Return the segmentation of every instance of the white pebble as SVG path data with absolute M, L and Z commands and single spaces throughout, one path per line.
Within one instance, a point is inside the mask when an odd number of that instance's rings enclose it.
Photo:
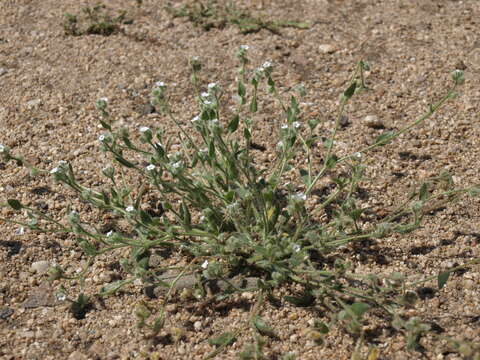
M 31 269 L 38 274 L 45 274 L 48 270 L 50 267 L 50 262 L 48 261 L 38 261 L 33 263 L 32 262 Z
M 334 45 L 328 44 L 320 44 L 318 48 L 320 52 L 325 54 L 328 53 L 334 53 L 337 49 Z
M 364 118 L 364 122 L 367 127 L 374 128 L 380 128 L 384 126 L 384 125 L 380 119 L 375 115 L 368 115 Z

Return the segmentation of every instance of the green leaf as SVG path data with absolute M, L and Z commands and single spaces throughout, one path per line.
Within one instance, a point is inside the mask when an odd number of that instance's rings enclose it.
M 357 84 L 355 80 L 345 91 L 343 95 L 347 100 L 351 98 L 353 95 L 357 86 Z
M 257 316 L 255 316 L 252 320 L 252 322 L 255 327 L 260 333 L 260 334 L 271 337 L 275 337 L 275 334 L 273 328 L 266 323 L 261 317 Z
M 234 116 L 228 125 L 228 130 L 230 133 L 234 133 L 237 129 L 239 124 L 239 116 L 238 114 Z
M 419 199 L 422 201 L 426 201 L 428 198 L 428 185 L 427 183 L 423 183 L 420 189 L 419 194 Z
M 257 103 L 257 99 L 255 95 L 254 95 L 251 102 L 250 107 L 250 112 L 255 113 L 257 112 L 258 107 Z
M 181 214 L 184 227 L 188 230 L 192 229 L 191 228 L 191 215 L 189 210 L 185 202 L 182 202 L 181 207 Z
M 14 199 L 8 199 L 7 202 L 10 207 L 15 210 L 20 210 L 24 207 L 23 206 L 18 200 Z
M 235 340 L 235 336 L 233 333 L 229 332 L 224 332 L 226 333 L 222 333 L 219 337 L 209 339 L 208 341 L 210 345 L 219 347 L 220 346 L 224 346 L 232 344 Z
M 383 146 L 389 143 L 393 138 L 395 134 L 393 131 L 389 131 L 382 134 L 376 138 L 375 143 L 376 144 L 379 146 Z
M 115 160 L 117 161 L 124 166 L 128 168 L 134 168 L 135 166 L 134 164 L 128 161 L 121 157 L 117 156 L 115 156 Z
M 251 139 L 251 135 L 250 131 L 246 128 L 244 128 L 244 137 L 247 142 L 249 142 Z
M 310 179 L 308 171 L 304 169 L 300 169 L 299 171 L 302 179 L 305 184 L 305 185 L 309 186 L 310 184 Z
M 246 90 L 245 86 L 242 81 L 239 81 L 238 83 L 237 92 L 239 96 L 243 99 L 244 98 L 246 94 Z
M 438 288 L 441 289 L 444 287 L 449 278 L 451 273 L 450 271 L 445 271 L 447 272 L 440 273 L 437 278 Z
M 110 131 L 112 130 L 111 126 L 109 124 L 102 120 L 100 120 L 100 125 L 101 123 L 102 127 Z
M 152 223 L 152 219 L 150 215 L 146 212 L 144 210 L 140 210 L 140 218 L 142 223 L 146 224 L 150 224 Z
M 326 334 L 329 332 L 329 328 L 327 324 L 322 321 L 318 320 L 315 320 L 314 323 L 314 328 L 322 334 Z
M 332 155 L 327 159 L 326 164 L 326 168 L 329 169 L 333 168 L 337 164 L 338 158 L 336 155 Z
M 284 296 L 284 300 L 293 304 L 297 306 L 302 307 L 310 306 L 314 303 L 315 299 L 315 297 L 309 293 L 307 292 L 301 297 L 288 296 Z
M 351 311 L 358 317 L 356 318 L 361 318 L 364 314 L 370 307 L 371 306 L 365 303 L 359 302 L 357 303 L 355 303 L 350 306 Z
M 110 295 L 115 293 L 122 287 L 129 282 L 125 280 L 119 280 L 111 283 L 109 283 L 102 287 L 100 292 L 99 295 L 101 296 L 105 296 Z

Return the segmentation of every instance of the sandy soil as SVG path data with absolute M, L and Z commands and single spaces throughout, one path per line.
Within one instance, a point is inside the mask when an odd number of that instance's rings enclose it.
M 370 143 L 384 129 L 399 129 L 420 114 L 443 93 L 454 68 L 464 68 L 467 80 L 459 97 L 421 127 L 370 155 L 368 175 L 372 181 L 363 185 L 371 194 L 371 207 L 387 209 L 406 196 L 410 187 L 442 171 L 450 171 L 457 186 L 464 187 L 478 183 L 480 168 L 480 2 L 475 0 L 353 1 L 327 0 L 271 0 L 244 2 L 245 6 L 272 19 L 302 20 L 311 23 L 310 29 L 282 29 L 279 36 L 265 30 L 244 36 L 233 26 L 206 32 L 182 18 L 173 19 L 165 10 L 163 1 L 145 0 L 139 9 L 132 0 L 105 1 L 110 10 L 128 9 L 134 23 L 123 26 L 124 32 L 105 37 L 97 35 L 65 36 L 62 26 L 64 13 L 78 13 L 82 5 L 94 5 L 92 1 L 2 0 L 0 6 L 0 141 L 38 166 L 49 170 L 60 160 L 70 160 L 84 183 L 93 186 L 101 181 L 100 169 L 110 161 L 99 149 L 96 139 L 101 133 L 94 104 L 99 97 L 107 97 L 117 122 L 134 131 L 141 125 L 154 126 L 164 120 L 144 107 L 153 84 L 158 80 L 170 84 L 175 111 L 185 123 L 194 116 L 194 93 L 189 81 L 189 57 L 199 56 L 204 63 L 203 82 L 217 82 L 225 89 L 232 89 L 236 63 L 233 55 L 240 44 L 249 44 L 252 63 L 255 67 L 270 59 L 275 65 L 274 76 L 283 93 L 302 82 L 308 94 L 301 104 L 306 117 L 315 116 L 324 120 L 319 132 L 331 129 L 339 93 L 343 90 L 357 61 L 364 59 L 372 65 L 366 81 L 372 90 L 352 102 L 348 109 L 348 122 L 339 135 L 340 147 L 346 153 Z M 166 331 L 183 333 L 178 341 L 166 335 L 159 341 L 147 340 L 135 326 L 134 306 L 143 300 L 155 308 L 159 301 L 143 295 L 141 286 L 132 286 L 126 293 L 100 301 L 79 321 L 53 296 L 60 283 L 49 284 L 42 269 L 32 270 L 35 262 L 58 263 L 70 269 L 80 268 L 85 261 L 70 237 L 19 231 L 19 227 L 0 222 L 0 357 L 6 359 L 200 359 L 213 349 L 205 340 L 227 329 L 233 328 L 246 319 L 253 299 L 251 293 L 221 309 L 209 308 L 203 312 L 187 311 L 187 304 L 170 304 Z M 416 278 L 480 257 L 480 200 L 468 198 L 426 217 L 424 227 L 406 236 L 387 238 L 368 250 L 346 253 L 359 271 L 385 273 L 397 271 Z M 480 344 L 480 268 L 477 264 L 465 272 L 455 274 L 442 291 L 425 292 L 419 305 L 411 312 L 434 324 L 437 333 Z M 350 359 L 355 344 L 351 337 L 336 328 L 323 346 L 317 346 L 305 333 L 310 320 L 318 316 L 315 308 L 296 308 L 284 302 L 277 306 L 268 303 L 262 314 L 279 335 L 266 346 L 267 359 L 278 359 L 288 352 L 296 353 L 298 359 Z M 64 215 L 67 204 L 72 203 L 86 218 L 99 225 L 97 215 L 75 200 L 72 193 L 53 183 L 49 177 L 30 178 L 25 169 L 0 162 L 0 202 L 10 197 L 47 209 L 56 216 Z M 378 323 L 370 322 L 371 342 L 380 349 L 380 359 L 458 359 L 444 344 L 428 336 L 422 342 L 424 352 L 406 353 L 404 338 Z M 114 259 L 106 257 L 97 262 L 85 288 L 90 294 L 115 277 Z M 267 148 L 266 156 L 274 148 L 267 131 L 276 114 L 269 108 L 261 113 L 259 123 L 265 134 L 258 141 Z M 233 359 L 249 338 L 246 332 L 217 359 Z M 371 114 L 381 123 L 376 128 L 364 120 Z M 3 207 L 0 216 L 11 217 L 13 212 Z

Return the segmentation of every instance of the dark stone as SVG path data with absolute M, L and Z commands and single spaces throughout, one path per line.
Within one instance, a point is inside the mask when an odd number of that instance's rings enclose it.
M 14 310 L 10 308 L 7 307 L 5 308 L 0 309 L 0 319 L 4 320 L 11 316 L 14 312 Z

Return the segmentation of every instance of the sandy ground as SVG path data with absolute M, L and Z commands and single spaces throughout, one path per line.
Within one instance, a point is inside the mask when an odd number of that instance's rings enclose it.
M 368 144 L 385 129 L 398 129 L 414 119 L 445 92 L 452 69 L 464 68 L 467 80 L 458 97 L 421 127 L 370 154 L 368 175 L 372 180 L 362 186 L 371 193 L 370 206 L 387 209 L 406 196 L 410 187 L 445 170 L 451 173 L 457 186 L 464 187 L 478 183 L 480 168 L 480 2 L 475 0 L 355 1 L 325 0 L 267 0 L 243 5 L 272 19 L 303 20 L 312 25 L 306 30 L 283 28 L 279 36 L 264 30 L 244 36 L 233 26 L 206 32 L 182 18 L 173 19 L 165 10 L 163 1 L 145 0 L 139 9 L 132 0 L 105 1 L 110 10 L 127 9 L 134 22 L 119 33 L 106 37 L 97 35 L 65 36 L 62 26 L 64 13 L 78 13 L 81 7 L 94 2 L 60 1 L 2 0 L 0 6 L 0 143 L 23 155 L 36 166 L 49 169 L 62 159 L 71 161 L 84 184 L 97 185 L 101 179 L 100 169 L 110 161 L 99 149 L 96 139 L 101 133 L 94 101 L 105 96 L 118 123 L 134 131 L 141 125 L 154 126 L 165 120 L 157 114 L 148 114 L 145 107 L 152 85 L 158 80 L 169 84 L 176 113 L 186 124 L 194 115 L 194 93 L 189 81 L 189 57 L 199 56 L 204 63 L 203 82 L 217 82 L 226 90 L 234 90 L 235 66 L 234 53 L 240 44 L 249 45 L 252 64 L 258 66 L 268 59 L 275 64 L 274 76 L 283 94 L 302 82 L 308 92 L 301 105 L 306 117 L 322 118 L 321 132 L 332 128 L 339 93 L 343 90 L 357 61 L 364 59 L 371 64 L 366 83 L 373 89 L 353 101 L 347 110 L 348 122 L 339 135 L 340 148 L 346 153 Z M 155 308 L 159 302 L 144 295 L 140 286 L 133 286 L 125 293 L 97 304 L 79 321 L 53 296 L 60 283 L 49 284 L 42 270 L 33 271 L 32 264 L 41 261 L 60 264 L 75 271 L 86 261 L 70 237 L 19 231 L 18 226 L 0 222 L 0 357 L 4 359 L 200 359 L 213 349 L 206 341 L 211 336 L 237 326 L 247 318 L 253 294 L 247 294 L 220 310 L 188 311 L 185 304 L 170 304 L 166 332 L 178 327 L 184 335 L 177 341 L 165 335 L 162 341 L 149 341 L 135 326 L 134 305 L 143 300 Z M 480 257 L 480 200 L 468 198 L 426 217 L 423 227 L 407 236 L 386 238 L 367 251 L 355 250 L 346 254 L 359 271 L 383 273 L 402 272 L 416 279 Z M 480 344 L 480 267 L 476 265 L 464 272 L 454 274 L 443 290 L 427 292 L 412 313 L 434 324 L 437 333 Z M 275 306 L 268 302 L 262 314 L 279 335 L 266 346 L 267 359 L 277 359 L 291 351 L 300 359 L 349 359 L 355 346 L 353 338 L 336 328 L 323 346 L 317 346 L 305 333 L 310 320 L 319 316 L 315 308 L 296 308 L 284 302 Z M 73 203 L 85 219 L 101 224 L 95 214 L 76 201 L 72 193 L 53 183 L 49 177 L 30 178 L 25 169 L 0 162 L 0 202 L 12 197 L 47 210 L 56 216 L 64 215 L 67 204 Z M 405 352 L 405 339 L 374 320 L 368 324 L 372 335 L 369 341 L 380 349 L 380 359 L 458 359 L 444 343 L 429 336 L 422 340 L 423 352 Z M 95 264 L 85 292 L 92 293 L 115 276 L 115 259 L 104 257 Z M 267 148 L 266 157 L 275 148 L 267 133 L 275 114 L 269 107 L 259 115 L 260 143 Z M 247 331 L 217 359 L 233 359 L 249 338 Z M 372 127 L 365 117 L 376 116 L 380 126 Z M 0 216 L 10 217 L 14 214 L 4 207 Z

